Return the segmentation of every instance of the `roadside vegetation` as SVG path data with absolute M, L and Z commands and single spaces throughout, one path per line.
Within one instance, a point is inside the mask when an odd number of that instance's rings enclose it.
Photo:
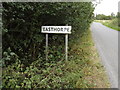
M 69 52 L 69 60 L 67 61 L 62 60 L 55 63 L 54 62 L 46 63 L 45 62 L 42 66 L 40 63 L 42 63 L 42 59 L 39 58 L 39 59 L 31 63 L 28 67 L 24 68 L 23 68 L 24 66 L 19 60 L 15 63 L 13 65 L 9 65 L 8 67 L 3 69 L 3 87 L 10 88 L 8 87 L 14 88 L 18 88 L 22 87 L 27 88 L 110 88 L 110 86 L 108 78 L 104 69 L 104 68 L 101 63 L 100 58 L 96 50 L 94 43 L 93 43 L 90 30 L 85 31 L 81 36 L 78 32 L 78 38 L 76 39 L 74 44 Z
M 102 15 L 100 14 L 95 17 L 95 22 L 99 22 L 106 26 L 118 31 L 120 31 L 120 27 L 119 16 L 120 13 L 119 13 L 115 16 L 112 12 L 110 16 L 103 15 L 102 13 Z
M 114 18 L 116 19 L 108 20 L 95 20 L 95 22 L 99 22 L 106 26 L 118 31 L 120 31 L 120 27 L 118 25 L 118 18 Z
M 7 2 L 9 3 L 3 3 L 3 26 L 2 35 L 3 39 L 2 56 L 3 56 L 1 65 L 3 70 L 2 79 L 2 88 L 52 88 L 56 89 L 65 88 L 106 88 L 110 87 L 108 79 L 103 67 L 100 62 L 99 57 L 96 50 L 92 39 L 90 29 L 89 31 L 90 24 L 93 20 L 92 20 L 94 8 L 91 2 L 69 3 L 27 3 L 29 2 L 23 3 L 13 3 Z M 44 25 L 65 25 L 67 24 L 72 26 L 72 33 L 69 37 L 69 57 L 68 61 L 65 61 L 64 46 L 64 35 L 49 34 L 49 48 L 48 57 L 49 55 L 47 62 L 45 59 L 45 35 L 41 33 L 40 27 Z

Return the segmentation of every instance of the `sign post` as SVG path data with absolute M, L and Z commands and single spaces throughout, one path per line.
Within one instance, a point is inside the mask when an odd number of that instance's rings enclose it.
M 46 62 L 48 59 L 48 34 L 46 34 L 46 51 L 45 49 L 46 55 Z
M 68 58 L 68 34 L 66 34 L 65 37 L 65 59 L 67 62 Z
M 58 34 L 65 34 L 65 59 L 67 62 L 68 58 L 68 34 L 71 34 L 71 26 L 42 26 L 41 29 L 42 31 L 41 32 L 46 34 L 46 51 L 45 49 L 46 53 L 46 60 L 48 60 L 48 35 L 49 33 Z

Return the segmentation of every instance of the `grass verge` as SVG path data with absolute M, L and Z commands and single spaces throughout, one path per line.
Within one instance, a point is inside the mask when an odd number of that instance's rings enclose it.
M 101 64 L 99 58 L 99 56 L 93 43 L 91 34 L 90 30 L 85 31 L 81 36 L 78 32 L 78 37 L 80 38 L 75 39 L 75 43 L 74 44 L 69 52 L 69 60 L 67 61 L 59 61 L 56 63 L 46 63 L 43 65 L 42 66 L 40 65 L 41 59 L 38 60 L 32 63 L 29 67 L 23 68 L 21 67 L 24 67 L 19 61 L 14 64 L 9 66 L 3 70 L 3 87 L 7 88 L 11 87 L 12 88 L 108 88 L 110 87 L 108 79 L 103 66 Z
M 95 22 L 99 22 L 106 26 L 118 31 L 120 31 L 120 27 L 118 25 L 118 19 L 116 18 L 112 20 L 95 20 Z
M 83 37 L 79 38 L 78 39 L 76 43 L 74 45 L 72 49 L 74 51 L 71 53 L 74 53 L 73 56 L 76 56 L 77 59 L 71 61 L 75 63 L 76 69 L 74 70 L 78 70 L 82 72 L 83 74 L 82 78 L 78 78 L 78 81 L 77 79 L 75 87 L 78 88 L 106 88 L 110 87 L 110 85 L 107 77 L 104 68 L 100 62 L 100 59 L 94 44 L 91 35 L 92 37 L 90 30 L 88 30 L 88 31 L 84 33 Z M 77 63 L 79 64 L 76 64 Z

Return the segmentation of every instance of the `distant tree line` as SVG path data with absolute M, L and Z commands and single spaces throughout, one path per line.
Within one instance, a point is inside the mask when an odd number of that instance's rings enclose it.
M 111 15 L 98 14 L 95 16 L 95 19 L 98 20 L 110 20 L 115 18 L 118 17 L 119 13 L 116 15 L 113 13 L 111 13 Z

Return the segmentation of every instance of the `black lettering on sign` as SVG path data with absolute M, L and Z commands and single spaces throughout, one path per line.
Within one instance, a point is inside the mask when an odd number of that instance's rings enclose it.
M 57 28 L 58 33 L 60 30 L 60 28 Z
M 53 27 L 51 27 L 51 31 L 53 31 Z
M 71 27 L 69 26 L 70 27 L 66 26 L 43 26 L 42 29 L 42 33 L 66 33 L 71 34 Z
M 43 31 L 46 31 L 45 28 L 46 27 L 43 27 Z
M 64 28 L 65 33 L 67 30 L 67 28 Z
M 67 32 L 69 32 L 69 28 L 67 28 Z
M 63 28 L 61 28 L 61 31 L 63 31 Z
M 50 32 L 50 27 L 48 29 Z

